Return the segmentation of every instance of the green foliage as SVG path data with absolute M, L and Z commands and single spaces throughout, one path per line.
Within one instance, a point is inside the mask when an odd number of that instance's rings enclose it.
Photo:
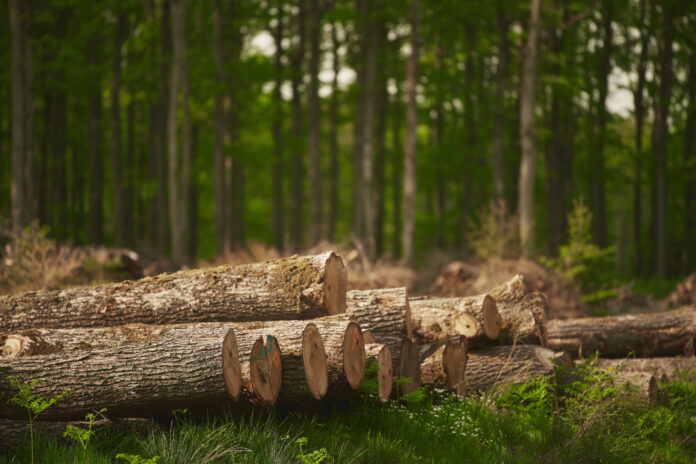
M 121 453 L 116 455 L 116 459 L 125 461 L 129 464 L 158 464 L 161 458 L 160 456 L 156 456 L 152 458 L 144 458 L 139 455 L 133 455 Z
M 68 425 L 63 435 L 65 437 L 70 438 L 81 445 L 83 452 L 86 452 L 88 446 L 91 440 L 94 435 L 94 431 L 92 429 L 94 423 L 99 416 L 103 416 L 103 414 L 107 409 L 103 408 L 96 412 L 87 414 L 86 419 L 89 423 L 88 428 L 85 429 L 71 425 Z
M 478 216 L 472 223 L 468 237 L 470 246 L 473 252 L 481 258 L 486 259 L 496 258 L 505 259 L 517 258 L 520 253 L 518 220 L 516 216 L 511 216 L 507 211 L 505 200 L 498 202 L 490 200 L 488 207 L 482 208 Z
M 304 446 L 306 446 L 309 440 L 305 437 L 301 437 L 294 441 L 299 446 L 300 450 L 297 458 L 304 464 L 318 464 L 322 462 L 330 457 L 328 451 L 324 448 L 308 452 L 304 450 Z

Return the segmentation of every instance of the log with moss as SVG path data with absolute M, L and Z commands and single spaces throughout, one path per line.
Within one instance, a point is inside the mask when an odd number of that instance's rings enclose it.
M 345 312 L 346 276 L 341 258 L 333 253 L 310 256 L 296 256 L 254 264 L 185 271 L 132 281 L 57 291 L 41 291 L 0 297 L 0 332 L 5 332 L 42 327 L 61 328 L 115 326 L 131 323 L 163 324 L 214 321 L 240 321 L 306 319 Z
M 624 357 L 632 353 L 639 357 L 648 357 L 671 356 L 683 354 L 693 354 L 693 340 L 696 333 L 696 307 L 686 307 L 681 309 L 662 312 L 590 318 L 583 318 L 563 320 L 553 320 L 548 323 L 548 345 L 551 349 L 569 351 L 573 356 L 584 357 L 597 352 L 604 357 Z
M 541 375 L 549 376 L 553 374 L 555 363 L 555 352 L 549 349 L 532 345 L 506 345 L 502 346 L 492 346 L 469 352 L 467 361 L 466 374 L 467 389 L 481 391 L 510 384 L 523 383 Z
M 421 381 L 422 384 L 429 384 L 440 388 L 444 388 L 454 392 L 458 395 L 463 396 L 466 392 L 466 384 L 465 373 L 467 365 L 467 339 L 461 336 L 456 339 L 449 340 L 440 346 L 435 350 L 424 358 L 420 365 Z
M 501 342 L 509 344 L 518 343 L 538 344 L 546 347 L 546 336 L 547 332 L 546 317 L 548 303 L 545 295 L 537 292 L 528 292 L 523 276 L 518 274 L 511 279 L 497 286 L 489 292 L 496 302 L 501 322 Z
M 346 313 L 359 323 L 363 330 L 368 330 L 375 335 L 399 335 L 411 338 L 413 330 L 409 304 L 406 287 L 395 288 L 368 290 L 352 290 L 347 293 Z
M 484 295 L 458 298 L 422 298 L 412 299 L 410 303 L 414 329 L 414 336 L 419 343 L 430 343 L 449 339 L 462 335 L 466 337 L 472 345 L 484 344 L 491 340 L 497 339 L 500 333 L 500 319 L 495 300 L 485 293 Z
M 366 362 L 370 363 L 373 367 L 368 379 L 368 373 L 367 369 L 365 383 L 371 380 L 376 388 L 378 398 L 383 403 L 388 401 L 391 395 L 393 386 L 393 371 L 391 354 L 389 347 L 383 344 L 372 343 L 365 345 Z

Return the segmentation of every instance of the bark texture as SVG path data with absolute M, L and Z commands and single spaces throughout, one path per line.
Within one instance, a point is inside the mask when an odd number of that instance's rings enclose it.
M 539 375 L 549 375 L 553 373 L 554 361 L 554 351 L 542 347 L 529 345 L 515 345 L 511 346 L 503 346 L 489 347 L 469 353 L 466 367 L 467 389 L 484 391 L 500 385 L 526 382 Z
M 411 337 L 413 332 L 412 327 L 412 321 L 406 287 L 397 288 L 368 290 L 354 290 L 347 292 L 346 301 L 346 314 L 358 322 L 363 330 L 369 330 L 374 336 L 385 335 L 397 335 Z
M 696 334 L 696 307 L 686 307 L 678 310 L 663 312 L 632 315 L 613 316 L 597 318 L 586 318 L 550 321 L 548 325 L 548 346 L 555 350 L 566 350 L 574 356 L 584 357 L 596 352 L 606 357 L 624 357 L 632 353 L 640 357 L 671 356 L 693 352 L 693 341 Z
M 501 342 L 506 343 L 524 342 L 546 346 L 547 342 L 546 312 L 548 303 L 544 294 L 536 292 L 527 292 L 523 276 L 519 274 L 491 290 L 490 294 L 496 301 L 501 323 Z
M 327 394 L 333 395 L 342 395 L 358 388 L 364 379 L 365 371 L 365 353 L 364 342 L 359 324 L 353 321 L 344 320 L 337 324 L 338 320 L 334 321 L 329 319 L 313 321 L 320 333 L 326 355 L 326 360 L 328 373 L 329 387 Z
M 210 269 L 186 271 L 133 281 L 59 291 L 43 291 L 0 297 L 0 331 L 8 331 L 44 327 L 62 328 L 112 326 L 136 322 L 156 324 L 187 322 L 300 319 L 345 312 L 345 274 L 341 258 L 332 253 L 304 257 L 293 257 L 242 266 L 222 266 Z
M 656 395 L 659 382 L 681 378 L 693 381 L 696 370 L 696 359 L 692 357 L 684 358 L 663 357 L 659 358 L 604 359 L 597 358 L 592 365 L 602 369 L 611 369 L 615 371 L 617 383 L 627 384 L 652 397 Z

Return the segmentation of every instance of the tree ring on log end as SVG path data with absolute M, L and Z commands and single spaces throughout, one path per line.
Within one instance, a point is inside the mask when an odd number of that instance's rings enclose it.
M 325 271 L 323 287 L 324 293 L 324 304 L 329 315 L 332 315 L 345 313 L 346 309 L 347 276 L 344 264 L 340 256 L 336 255 L 335 253 L 331 253 L 325 264 Z
M 399 372 L 399 377 L 403 379 L 409 379 L 409 382 L 405 383 L 399 385 L 399 390 L 398 394 L 402 396 L 413 392 L 419 388 L 421 384 L 420 365 L 418 353 L 412 341 L 408 339 L 404 338 L 401 344 Z
M 489 339 L 494 340 L 499 337 L 501 328 L 501 318 L 495 300 L 489 295 L 485 295 L 483 300 L 482 307 L 484 332 Z
M 392 357 L 389 348 L 385 344 L 380 351 L 377 357 L 378 375 L 378 395 L 381 402 L 385 403 L 390 397 L 393 385 L 393 378 Z
M 364 378 L 365 370 L 365 350 L 363 338 L 359 324 L 351 321 L 348 325 L 344 334 L 343 349 L 343 361 L 344 373 L 351 387 L 355 390 L 361 385 Z
M 475 337 L 478 333 L 478 324 L 475 318 L 470 315 L 465 313 L 461 313 L 455 317 L 454 324 L 454 328 L 457 333 L 466 337 L 471 338 Z
M 466 395 L 466 386 L 465 375 L 467 360 L 468 345 L 467 340 L 464 336 L 460 336 L 458 341 L 454 340 L 448 341 L 443 352 L 443 365 L 447 378 L 449 386 L 457 395 L 462 396 Z
M 314 324 L 308 324 L 303 331 L 302 342 L 302 357 L 306 380 L 310 390 L 315 399 L 320 399 L 326 394 L 328 386 L 328 372 L 325 349 L 319 332 L 317 328 Z
M 265 404 L 271 406 L 277 401 L 281 386 L 282 372 L 281 352 L 276 338 L 268 334 L 265 341 L 260 337 L 253 345 L 250 358 L 250 370 L 252 383 L 255 395 Z
M 223 377 L 227 391 L 236 402 L 239 398 L 241 387 L 241 369 L 238 352 L 238 348 L 235 334 L 233 329 L 230 329 L 225 336 L 222 347 L 222 367 Z

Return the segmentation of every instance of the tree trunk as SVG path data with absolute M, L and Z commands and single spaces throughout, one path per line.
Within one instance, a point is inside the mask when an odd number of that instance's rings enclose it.
M 419 0 L 411 0 L 410 6 L 409 19 L 411 26 L 411 33 L 410 37 L 411 53 L 407 65 L 406 88 L 407 97 L 406 118 L 406 131 L 404 165 L 403 206 L 403 245 L 404 259 L 408 264 L 412 264 L 414 260 L 414 253 L 416 178 L 416 165 L 417 131 L 418 122 L 417 117 L 417 88 L 420 38 L 419 33 L 420 16 L 419 7 Z
M 345 312 L 345 273 L 341 258 L 332 253 L 305 257 L 293 257 L 243 266 L 223 266 L 206 270 L 185 271 L 134 281 L 58 291 L 43 291 L 0 297 L 1 331 L 41 327 L 59 328 L 109 326 L 135 322 L 158 324 L 184 322 L 298 319 Z
M 576 356 L 585 357 L 597 351 L 604 357 L 623 357 L 633 353 L 640 357 L 670 356 L 688 353 L 692 350 L 694 337 L 696 333 L 696 308 L 686 307 L 673 311 L 628 315 L 549 321 L 547 328 L 548 332 L 548 346 L 553 349 L 567 351 Z
M 694 233 L 696 229 L 696 109 L 696 53 L 692 53 L 689 66 L 688 93 L 688 111 L 685 125 L 683 154 L 684 170 L 687 176 L 684 191 L 684 269 L 687 273 L 696 266 L 696 237 Z
M 649 35 L 646 29 L 646 0 L 640 0 L 639 29 L 641 48 L 636 72 L 638 76 L 637 86 L 633 93 L 635 117 L 635 160 L 633 186 L 633 210 L 634 272 L 636 276 L 642 275 L 643 269 L 643 262 L 642 217 L 642 184 L 643 128 L 645 111 L 644 102 L 644 91 L 646 83 L 646 75 L 649 40 Z
M 393 374 L 392 359 L 389 347 L 383 344 L 373 343 L 365 343 L 366 362 L 374 362 L 376 367 L 376 371 L 372 373 L 366 368 L 366 377 L 365 381 L 376 381 L 377 393 L 380 402 L 385 403 L 388 401 L 391 395 L 393 386 Z
M 136 203 L 134 200 L 134 192 L 135 186 L 138 182 L 137 175 L 137 164 L 135 158 L 135 99 L 134 92 L 130 89 L 131 97 L 127 109 L 127 123 L 125 163 L 126 168 L 124 173 L 123 206 L 128 213 L 124 215 L 124 242 L 129 247 L 133 247 L 135 228 L 138 220 Z
M 667 273 L 667 218 L 666 214 L 667 202 L 667 190 L 666 179 L 669 108 L 671 99 L 672 87 L 673 44 L 674 28 L 672 16 L 672 7 L 670 2 L 666 2 L 662 5 L 661 18 L 661 39 L 659 45 L 659 89 L 655 104 L 654 114 L 653 141 L 653 148 L 656 157 L 655 174 L 655 221 L 656 252 L 655 271 L 659 277 L 665 277 Z
M 273 93 L 274 115 L 272 128 L 274 148 L 273 157 L 273 226 L 274 244 L 277 250 L 282 251 L 284 247 L 284 215 L 285 211 L 283 197 L 283 104 L 281 92 L 281 87 L 283 80 L 283 65 L 282 61 L 283 53 L 283 11 L 282 4 L 278 3 L 277 7 L 276 24 L 272 32 L 276 49 L 274 57 L 274 86 Z
M 299 42 L 297 48 L 291 59 L 291 64 L 293 68 L 293 73 L 291 82 L 292 92 L 292 122 L 293 144 L 291 174 L 291 215 L 290 230 L 292 251 L 298 251 L 302 246 L 302 234 L 303 174 L 304 170 L 302 140 L 304 132 L 303 125 L 303 114 L 300 87 L 303 76 L 302 65 L 304 61 L 305 47 L 305 0 L 300 0 L 298 4 L 297 23 Z
M 465 37 L 466 54 L 464 79 L 467 87 L 464 97 L 464 121 L 467 146 L 464 150 L 464 170 L 462 178 L 460 201 L 460 235 L 464 236 L 469 229 L 469 222 L 472 206 L 472 172 L 474 168 L 474 162 L 476 155 L 476 122 L 473 96 L 476 92 L 474 57 L 476 50 L 476 38 L 475 23 L 469 23 L 466 28 Z M 462 236 L 459 242 L 465 245 L 465 240 Z
M 388 93 L 387 84 L 387 78 L 385 71 L 381 71 L 377 79 L 376 125 L 375 142 L 375 162 L 373 190 L 374 191 L 372 200 L 374 204 L 374 245 L 375 257 L 379 258 L 384 252 L 385 194 L 386 137 Z M 386 27 L 383 21 L 380 21 L 379 28 L 380 58 L 380 62 L 384 62 L 386 56 L 384 44 L 386 33 Z
M 101 123 L 102 105 L 102 99 L 101 90 L 98 85 L 94 84 L 90 98 L 89 135 L 89 206 L 89 239 L 92 244 L 103 244 L 103 196 L 102 131 Z M 98 34 L 90 39 L 88 46 L 89 59 L 91 70 L 91 80 L 96 83 L 100 81 L 97 69 L 100 57 L 101 40 Z
M 463 335 L 473 344 L 479 344 L 488 340 L 496 340 L 500 333 L 500 319 L 495 300 L 486 294 L 477 296 L 458 298 L 438 298 L 410 299 L 410 304 L 415 336 L 420 343 L 429 343 L 451 339 L 459 335 Z
M 24 169 L 25 155 L 24 125 L 25 121 L 24 83 L 23 44 L 24 39 L 22 30 L 21 5 L 18 0 L 9 0 L 9 10 L 11 34 L 11 50 L 12 60 L 11 64 L 12 82 L 12 140 L 11 185 L 12 221 L 13 232 L 19 235 L 26 224 L 26 209 Z
M 329 148 L 330 152 L 329 195 L 329 214 L 327 239 L 333 243 L 336 238 L 336 227 L 338 219 L 339 199 L 339 159 L 338 136 L 339 114 L 338 83 L 338 73 L 340 72 L 339 51 L 338 53 L 339 45 L 336 28 L 336 23 L 331 23 L 331 36 L 333 67 L 333 75 L 331 87 L 332 90 L 330 104 L 330 125 Z
M 171 48 L 170 5 L 169 0 L 164 0 L 162 4 L 161 45 L 160 53 L 162 57 L 160 67 L 159 86 L 160 90 L 159 103 L 159 132 L 157 141 L 159 145 L 157 164 L 157 245 L 157 251 L 162 255 L 166 255 L 170 245 L 168 184 L 169 122 L 170 88 Z
M 402 252 L 402 245 L 401 238 L 403 235 L 403 227 L 402 214 L 403 210 L 402 197 L 403 188 L 402 184 L 403 174 L 403 158 L 404 160 L 401 129 L 402 115 L 400 110 L 401 104 L 401 93 L 397 85 L 397 91 L 392 104 L 392 152 L 391 156 L 392 172 L 392 209 L 393 213 L 392 222 L 393 233 L 392 238 L 392 253 L 395 258 L 400 257 Z
M 346 314 L 359 323 L 362 329 L 371 331 L 375 336 L 386 335 L 404 336 L 411 338 L 413 334 L 413 326 L 406 287 L 398 288 L 367 290 L 353 290 L 348 292 L 346 298 Z
M 37 160 L 34 87 L 35 83 L 34 70 L 34 56 L 32 34 L 33 20 L 31 4 L 29 2 L 26 23 L 26 27 L 23 34 L 24 50 L 24 108 L 24 148 L 25 152 L 24 159 L 24 190 L 23 197 L 25 205 L 24 222 L 28 225 L 36 219 L 38 206 L 37 201 L 36 170 Z
M 501 323 L 501 342 L 512 344 L 522 342 L 547 346 L 547 327 L 546 316 L 548 303 L 545 295 L 537 292 L 528 292 L 522 275 L 517 275 L 508 281 L 492 289 L 490 294 L 496 301 Z
M 122 146 L 120 104 L 121 71 L 122 53 L 121 49 L 127 33 L 127 18 L 125 12 L 119 12 L 117 18 L 114 42 L 113 75 L 111 90 L 111 112 L 112 134 L 112 161 L 114 192 L 114 223 L 113 234 L 115 247 L 125 247 L 125 236 L 126 228 L 125 221 L 123 175 L 122 162 Z
M 552 350 L 538 346 L 528 345 L 512 345 L 508 346 L 491 346 L 468 354 L 466 369 L 467 389 L 475 391 L 484 391 L 511 384 L 524 383 L 540 375 L 550 376 L 554 373 L 555 354 Z
M 496 92 L 495 96 L 496 102 L 494 110 L 492 144 L 492 159 L 493 173 L 494 195 L 496 202 L 500 203 L 505 201 L 504 160 L 505 126 L 505 93 L 507 86 L 507 76 L 508 60 L 510 47 L 508 37 L 510 21 L 503 5 L 498 2 L 497 10 L 498 54 L 498 63 L 496 71 Z
M 459 337 L 459 340 L 450 340 L 441 346 L 434 352 L 423 359 L 420 366 L 421 378 L 421 383 L 432 385 L 436 387 L 445 388 L 454 392 L 459 396 L 463 396 L 466 392 L 466 385 L 465 372 L 467 365 L 467 337 Z
M 535 237 L 534 189 L 537 151 L 534 111 L 538 69 L 538 42 L 541 7 L 541 0 L 531 0 L 529 30 L 524 54 L 522 82 L 520 93 L 520 136 L 522 151 L 522 158 L 519 175 L 519 200 L 518 211 L 520 223 L 520 238 L 524 257 L 534 255 Z
M 215 66 L 215 78 L 220 88 L 215 92 L 214 105 L 214 138 L 213 149 L 214 183 L 215 223 L 215 252 L 217 256 L 222 256 L 225 251 L 225 243 L 226 233 L 225 229 L 226 203 L 224 136 L 226 124 L 223 107 L 223 93 L 222 88 L 225 84 L 223 49 L 222 40 L 222 9 L 221 0 L 215 0 L 213 11 L 213 55 Z
M 309 72 L 310 78 L 308 98 L 308 125 L 309 133 L 308 139 L 310 198 L 310 214 L 311 218 L 310 231 L 310 244 L 314 245 L 320 241 L 322 237 L 323 216 L 322 211 L 323 201 L 321 168 L 322 164 L 321 157 L 321 128 L 319 90 L 319 68 L 321 55 L 320 51 L 321 29 L 321 15 L 319 0 L 310 0 L 309 34 L 310 44 Z

